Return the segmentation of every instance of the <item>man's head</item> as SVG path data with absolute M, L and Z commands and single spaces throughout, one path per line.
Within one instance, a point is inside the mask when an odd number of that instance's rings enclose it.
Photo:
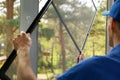
M 108 23 L 107 21 L 108 26 L 107 24 L 109 35 L 109 45 L 112 47 L 120 43 L 120 0 L 116 0 L 114 4 L 112 6 L 110 10 L 111 11 L 106 11 L 102 13 L 102 15 L 107 16 L 108 16 Z

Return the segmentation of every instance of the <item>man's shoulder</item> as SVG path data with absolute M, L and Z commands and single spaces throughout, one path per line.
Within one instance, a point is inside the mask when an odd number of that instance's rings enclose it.
M 108 58 L 104 56 L 94 56 L 89 58 L 82 60 L 84 61 L 79 62 L 78 64 L 90 65 L 90 66 L 94 64 L 95 63 L 106 61 Z
M 75 65 L 81 66 L 81 69 L 86 69 L 87 70 L 88 69 L 92 70 L 92 71 L 95 70 L 95 68 L 100 68 L 100 67 L 106 68 L 107 66 L 112 66 L 112 65 L 115 65 L 115 66 L 120 66 L 120 62 L 117 62 L 117 61 L 111 58 L 105 56 L 93 56 L 93 57 L 86 59 L 78 63 L 78 64 Z M 81 65 L 82 65 L 82 66 Z M 105 66 L 106 66 L 106 67 Z
M 93 79 L 93 75 L 94 76 L 96 72 L 94 71 L 95 69 L 96 60 L 97 61 L 103 60 L 101 59 L 105 57 L 99 56 L 95 56 L 90 58 L 85 59 L 72 67 L 71 68 L 61 75 L 57 77 L 57 80 L 75 80 L 82 79 L 86 80 L 90 79 L 88 78 Z M 86 76 L 88 77 L 85 77 Z
M 71 70 L 72 71 L 80 72 L 78 71 L 83 72 L 88 72 L 89 74 L 89 72 L 94 70 L 95 66 L 100 65 L 102 65 L 100 64 L 106 62 L 107 58 L 104 56 L 96 56 L 89 58 L 85 59 L 72 67 Z
M 86 80 L 90 80 L 88 79 L 92 80 L 96 80 L 99 76 L 100 74 L 101 76 L 102 74 L 103 78 L 106 73 L 107 75 L 108 73 L 106 72 L 111 71 L 111 73 L 109 73 L 110 74 L 114 72 L 113 69 L 116 68 L 114 69 L 118 69 L 119 66 L 117 65 L 120 65 L 120 62 L 119 64 L 115 62 L 117 61 L 112 60 L 112 59 L 105 56 L 96 56 L 89 58 L 85 59 L 77 64 L 73 66 L 73 67 L 68 70 L 63 74 L 57 77 L 57 80 L 79 80 L 77 79 Z M 112 65 L 114 65 L 114 68 L 111 66 Z M 105 74 L 103 74 L 104 72 Z M 107 78 L 106 80 L 108 80 Z

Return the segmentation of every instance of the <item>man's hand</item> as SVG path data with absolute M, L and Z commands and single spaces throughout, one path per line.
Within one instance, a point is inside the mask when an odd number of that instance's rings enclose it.
M 17 50 L 23 48 L 30 48 L 31 44 L 31 40 L 30 35 L 29 33 L 21 32 L 21 34 L 17 35 L 16 39 L 15 37 L 13 41 L 15 49 Z
M 84 54 L 82 53 L 83 54 L 79 54 L 77 58 L 77 63 L 80 61 L 84 59 Z
M 37 78 L 34 73 L 31 66 L 30 57 L 30 53 L 31 41 L 30 34 L 28 33 L 22 32 L 21 34 L 17 35 L 17 36 L 13 41 L 14 46 L 17 52 L 17 77 L 18 79 L 16 80 L 37 80 Z

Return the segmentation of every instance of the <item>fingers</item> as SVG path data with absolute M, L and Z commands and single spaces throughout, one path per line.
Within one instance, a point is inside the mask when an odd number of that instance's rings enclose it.
M 84 58 L 84 54 L 80 54 L 82 55 L 79 55 L 79 60 L 83 60 Z
M 13 42 L 15 49 L 17 49 L 23 47 L 31 46 L 31 41 L 30 34 L 28 33 L 26 33 L 22 31 L 21 33 L 16 36 L 13 40 Z
M 22 31 L 21 32 L 21 33 L 17 35 L 18 36 L 13 39 L 15 40 L 20 38 L 21 40 L 21 38 L 30 39 L 30 33 L 26 33 Z
M 84 59 L 84 55 L 83 52 L 77 56 L 77 63 L 82 60 Z
M 22 36 L 26 37 L 27 34 L 24 32 L 22 32 L 21 35 Z
M 21 34 L 21 36 L 30 38 L 30 33 L 26 33 L 23 31 L 22 30 L 20 36 Z M 18 34 L 18 36 L 19 36 L 19 35 Z

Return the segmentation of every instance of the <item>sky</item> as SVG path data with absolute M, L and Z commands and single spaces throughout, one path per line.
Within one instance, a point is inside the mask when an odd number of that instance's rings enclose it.
M 44 5 L 47 1 L 48 0 L 39 0 L 39 12 L 41 10 Z M 91 5 L 91 0 L 80 0 L 78 1 L 87 2 L 88 7 L 89 6 L 93 5 L 92 3 Z M 94 0 L 96 6 L 99 6 L 99 2 L 104 0 Z M 0 0 L 0 2 L 4 1 L 6 0 Z M 19 2 L 16 3 L 20 2 L 20 0 L 16 0 Z M 0 9 L 1 11 L 1 7 Z
M 40 4 L 40 7 L 44 7 L 43 6 L 47 0 L 39 0 Z M 103 1 L 105 0 L 94 0 L 94 1 L 97 7 L 99 5 L 98 1 L 101 2 L 99 1 Z M 79 0 L 80 1 L 86 2 L 86 1 L 88 2 L 86 3 L 91 3 L 91 0 Z M 0 2 L 1 2 L 6 0 L 0 0 Z M 17 0 L 19 1 L 21 0 Z M 89 5 L 91 4 L 87 4 Z
M 48 0 L 39 0 L 39 11 L 40 11 L 47 1 Z
M 39 0 L 39 12 L 41 10 L 44 5 L 47 1 L 48 0 Z M 88 7 L 91 6 L 89 7 L 93 6 L 92 1 L 92 0 L 78 0 L 83 3 L 86 2 L 87 2 Z M 98 8 L 100 6 L 100 2 L 105 1 L 103 0 L 93 0 L 95 4 Z

